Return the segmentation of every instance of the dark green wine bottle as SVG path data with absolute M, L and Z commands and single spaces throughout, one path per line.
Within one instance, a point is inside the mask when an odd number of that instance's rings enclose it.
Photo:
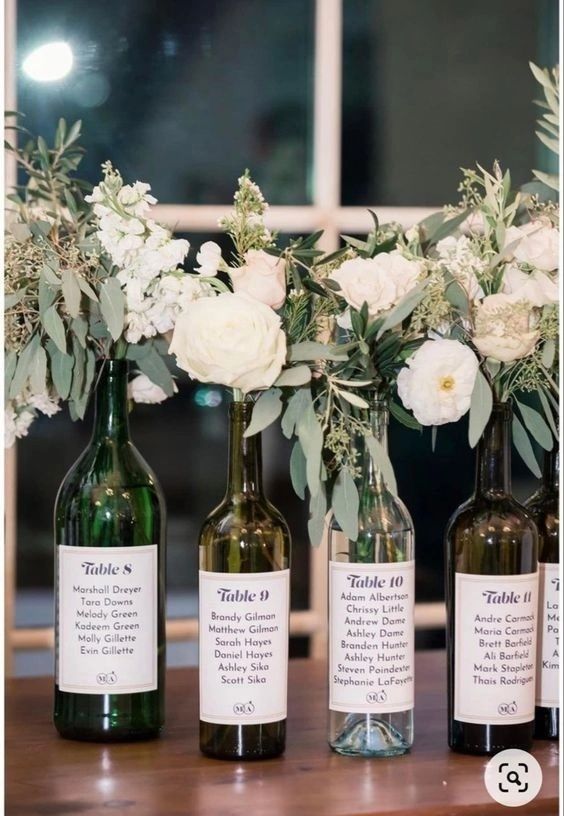
M 489 754 L 510 748 L 530 749 L 533 731 L 538 578 L 537 563 L 538 533 L 532 517 L 511 495 L 510 470 L 510 435 L 511 407 L 506 403 L 496 403 L 478 448 L 476 486 L 474 496 L 455 512 L 448 525 L 446 536 L 447 579 L 446 586 L 449 707 L 449 744 L 452 749 L 466 753 Z
M 199 642 L 200 664 L 200 747 L 203 754 L 220 759 L 253 760 L 278 756 L 285 748 L 287 690 L 290 536 L 286 522 L 264 495 L 262 484 L 260 435 L 243 436 L 251 420 L 252 403 L 236 401 L 230 407 L 230 429 L 228 483 L 225 499 L 205 520 L 199 539 L 200 631 Z
M 556 441 L 553 450 L 545 452 L 542 487 L 525 503 L 536 523 L 539 531 L 539 606 L 535 723 L 534 737 L 538 739 L 559 739 L 559 719 L 560 691 L 559 674 L 560 654 L 559 631 L 560 627 L 559 612 L 560 577 L 559 572 L 559 449 Z
M 95 401 L 94 431 L 90 443 L 65 478 L 59 490 L 55 507 L 56 643 L 56 674 L 54 724 L 62 737 L 81 740 L 108 741 L 143 739 L 157 736 L 164 722 L 165 623 L 165 503 L 155 476 L 130 441 L 127 396 L 128 362 L 108 359 L 99 367 Z

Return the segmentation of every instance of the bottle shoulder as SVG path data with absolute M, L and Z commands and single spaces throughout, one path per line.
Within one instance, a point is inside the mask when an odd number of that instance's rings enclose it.
M 287 523 L 281 513 L 265 498 L 246 498 L 238 501 L 228 497 L 221 502 L 208 516 L 203 524 L 201 534 L 203 538 L 211 533 L 224 534 L 234 531 L 240 531 L 244 536 L 259 531 L 263 534 L 278 531 L 289 538 L 289 529 Z
M 506 495 L 498 497 L 475 496 L 463 503 L 452 515 L 447 526 L 447 534 L 456 530 L 478 528 L 485 526 L 492 532 L 499 529 L 504 530 L 512 528 L 532 531 L 536 533 L 537 529 L 533 515 L 530 510 L 518 502 L 511 496 Z
M 114 486 L 143 487 L 153 488 L 158 495 L 162 494 L 156 475 L 136 448 L 130 441 L 118 443 L 107 439 L 88 446 L 82 453 L 66 474 L 61 485 L 60 491 L 76 490 L 104 485 Z

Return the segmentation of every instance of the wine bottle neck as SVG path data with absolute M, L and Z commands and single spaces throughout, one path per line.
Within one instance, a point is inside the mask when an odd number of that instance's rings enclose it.
M 251 420 L 253 405 L 247 402 L 234 401 L 230 406 L 228 482 L 226 498 L 232 500 L 244 497 L 258 497 L 262 495 L 262 476 L 261 443 L 260 433 L 245 438 L 244 433 Z
M 104 438 L 123 443 L 129 439 L 128 400 L 127 394 L 128 374 L 128 361 L 109 359 L 100 363 L 97 375 L 97 385 L 95 395 L 94 441 Z
M 555 440 L 553 450 L 544 452 L 543 481 L 543 487 L 550 492 L 558 492 L 559 488 L 559 465 L 560 453 L 558 444 Z
M 482 495 L 487 494 L 506 495 L 511 493 L 511 481 L 510 472 L 511 464 L 510 441 L 510 426 L 512 414 L 511 407 L 508 403 L 495 403 L 490 418 L 478 445 L 476 481 L 476 493 Z
M 370 401 L 370 425 L 373 436 L 376 438 L 386 453 L 388 452 L 388 428 L 389 416 L 386 402 L 374 396 Z M 368 449 L 367 449 L 364 457 L 363 476 L 363 487 L 384 487 L 384 481 L 381 471 L 376 467 Z

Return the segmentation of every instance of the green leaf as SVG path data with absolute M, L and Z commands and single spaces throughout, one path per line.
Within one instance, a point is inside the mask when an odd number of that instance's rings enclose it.
M 244 437 L 250 437 L 262 431 L 276 420 L 282 411 L 281 392 L 279 388 L 270 388 L 259 396 L 253 407 L 251 421 L 244 433 Z
M 311 379 L 311 371 L 308 365 L 300 365 L 283 370 L 274 384 L 279 387 L 292 386 L 299 386 L 307 384 Z
M 542 415 L 533 408 L 521 402 L 515 398 L 524 422 L 526 428 L 531 435 L 544 450 L 552 450 L 554 442 L 553 437 L 550 429 Z
M 359 408 L 364 409 L 368 409 L 369 406 L 366 400 L 354 393 L 342 390 L 339 389 L 338 394 L 340 398 L 344 399 L 352 405 Z
M 554 339 L 549 339 L 545 341 L 542 349 L 541 358 L 542 365 L 547 369 L 551 368 L 554 361 L 556 347 Z
M 57 307 L 54 305 L 45 310 L 42 321 L 43 325 L 46 332 L 55 343 L 61 352 L 66 353 L 66 336 L 64 323 L 57 311 Z
M 172 397 L 174 393 L 174 380 L 166 364 L 156 350 L 151 346 L 148 352 L 137 360 L 137 364 L 140 370 L 155 384 L 161 387 L 168 397 Z
M 38 297 L 39 313 L 41 318 L 43 319 L 46 311 L 54 302 L 57 297 L 57 293 L 54 288 L 47 284 L 41 276 L 39 282 Z
M 12 308 L 20 302 L 26 294 L 26 288 L 22 288 L 16 292 L 7 294 L 4 297 L 4 309 L 8 310 Z
M 325 526 L 325 518 L 327 511 L 327 500 L 324 486 L 322 483 L 320 488 L 316 494 L 310 497 L 309 512 L 310 514 L 308 522 L 308 533 L 311 545 L 315 547 L 319 546 L 323 538 Z
M 9 228 L 10 232 L 19 243 L 22 243 L 28 240 L 32 237 L 32 233 L 29 227 L 25 224 L 18 222 L 14 222 Z
M 399 303 L 388 313 L 377 335 L 378 340 L 385 331 L 395 327 L 411 314 L 416 307 L 422 300 L 425 294 L 424 291 L 428 281 L 422 281 L 409 291 Z
M 513 442 L 517 451 L 527 466 L 536 477 L 540 478 L 542 474 L 534 453 L 530 440 L 522 424 L 514 413 L 512 425 L 513 433 Z
M 446 278 L 447 282 L 444 295 L 448 302 L 464 316 L 468 316 L 470 309 L 470 304 L 468 295 L 463 286 L 449 273 L 447 273 Z
M 289 440 L 294 432 L 297 421 L 302 413 L 312 401 L 310 389 L 303 388 L 298 391 L 289 399 L 281 421 L 281 428 L 284 435 Z
M 321 486 L 321 474 L 323 439 L 323 432 L 316 415 L 311 401 L 298 418 L 296 424 L 296 430 L 306 461 L 306 470 L 307 482 L 311 495 L 315 495 Z
M 85 353 L 76 338 L 73 338 L 72 349 L 72 356 L 74 360 L 72 381 L 70 395 L 75 405 L 75 409 L 79 418 L 82 419 L 84 414 L 85 404 L 81 413 L 85 369 Z
M 333 487 L 332 498 L 332 506 L 335 518 L 345 535 L 352 541 L 356 541 L 358 534 L 358 523 L 359 497 L 356 485 L 348 469 L 342 468 L 339 473 Z
M 88 329 L 88 322 L 83 315 L 79 314 L 72 322 L 71 326 L 72 330 L 76 336 L 80 343 L 83 348 L 86 348 L 86 340 Z
M 421 431 L 423 426 L 408 412 L 400 405 L 394 401 L 390 401 L 389 406 L 390 412 L 395 419 L 403 425 L 408 428 Z
M 397 496 L 398 492 L 397 488 L 397 484 L 393 467 L 390 459 L 388 453 L 376 437 L 372 435 L 365 435 L 365 443 L 371 456 L 375 468 L 381 472 L 383 479 L 391 493 Z
M 347 354 L 342 351 L 336 346 L 332 346 L 313 341 L 305 341 L 289 346 L 288 359 L 291 362 L 298 362 L 322 359 L 337 361 L 346 361 L 348 358 Z
M 47 356 L 44 348 L 40 344 L 35 351 L 31 362 L 29 375 L 30 379 L 31 388 L 34 394 L 42 394 L 46 389 L 47 361 Z
M 73 359 L 71 355 L 61 353 L 54 345 L 50 348 L 51 368 L 51 377 L 55 388 L 61 400 L 66 400 L 69 396 L 72 379 L 73 365 Z
M 76 275 L 76 279 L 81 290 L 85 294 L 93 301 L 98 301 L 98 298 L 95 292 L 88 282 L 80 275 Z
M 557 442 L 559 441 L 559 435 L 555 420 L 554 414 L 551 408 L 545 392 L 542 388 L 539 388 L 537 392 L 540 401 L 547 421 L 550 427 L 554 437 Z
M 71 317 L 76 318 L 80 312 L 81 290 L 75 274 L 71 269 L 64 268 L 62 272 L 62 292 L 66 307 Z
M 13 398 L 19 395 L 22 391 L 28 380 L 31 366 L 35 352 L 40 344 L 39 336 L 36 333 L 19 355 L 15 371 L 12 380 L 9 395 Z
M 478 369 L 471 397 L 468 436 L 470 446 L 474 448 L 481 437 L 489 420 L 491 414 L 493 403 L 493 397 L 491 388 L 486 378 L 480 369 Z
M 290 475 L 293 488 L 298 497 L 303 500 L 305 496 L 305 489 L 307 485 L 306 466 L 306 460 L 302 449 L 299 440 L 296 440 L 291 453 L 290 462 Z
M 11 351 L 5 354 L 4 375 L 4 390 L 5 400 L 7 400 L 9 394 L 12 381 L 16 368 L 18 360 L 17 354 L 15 351 Z
M 113 340 L 117 341 L 121 335 L 123 330 L 125 317 L 125 298 L 119 282 L 115 276 L 107 279 L 101 287 L 100 296 L 100 306 L 102 314 Z
M 57 275 L 53 269 L 46 263 L 41 270 L 41 276 L 48 284 L 56 286 L 61 286 L 61 279 Z
M 452 234 L 468 216 L 468 212 L 464 211 L 451 218 L 445 218 L 444 213 L 436 213 L 421 222 L 419 226 L 425 230 L 427 245 L 435 245 L 441 240 Z M 440 217 L 432 220 L 436 216 Z

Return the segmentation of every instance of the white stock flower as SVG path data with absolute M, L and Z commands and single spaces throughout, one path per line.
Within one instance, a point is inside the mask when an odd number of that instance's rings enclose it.
M 526 300 L 534 306 L 538 307 L 559 302 L 559 290 L 557 282 L 549 277 L 546 273 L 536 270 L 531 273 L 526 273 L 517 266 L 512 264 L 506 267 L 502 281 L 502 292 L 512 296 L 515 301 Z
M 195 270 L 201 275 L 207 277 L 212 277 L 216 276 L 222 260 L 221 249 L 218 244 L 212 241 L 207 241 L 202 244 L 196 258 L 197 263 L 201 265 Z
M 58 399 L 51 398 L 48 393 L 45 392 L 31 395 L 29 399 L 29 405 L 38 410 L 45 415 L 50 417 L 52 416 L 61 410 Z
M 27 436 L 29 428 L 35 418 L 33 411 L 28 409 L 27 406 L 18 404 L 18 399 L 8 402 L 5 411 L 5 417 L 4 430 L 5 438 L 4 440 L 6 448 L 12 447 L 16 439 Z
M 370 259 L 356 258 L 345 261 L 338 269 L 331 273 L 330 278 L 340 284 L 340 293 L 349 305 L 359 311 L 365 301 L 367 303 L 370 317 L 374 318 L 381 313 L 389 310 L 395 305 L 417 284 L 422 268 L 420 262 L 407 260 L 398 251 L 388 253 L 381 253 Z
M 450 236 L 438 242 L 436 247 L 441 263 L 452 275 L 464 289 L 470 299 L 474 300 L 484 297 L 484 292 L 476 275 L 486 270 L 488 262 L 475 253 L 471 240 L 465 235 L 458 238 Z
M 507 229 L 505 237 L 504 248 L 510 258 L 514 258 L 517 262 L 529 265 L 539 270 L 549 272 L 558 268 L 560 240 L 559 230 L 542 219 L 536 219 L 520 227 L 513 226 Z
M 240 389 L 246 393 L 254 390 L 269 388 L 278 377 L 286 359 L 286 339 L 279 316 L 268 306 L 245 295 L 234 293 L 222 293 L 215 297 L 204 297 L 189 303 L 177 319 L 169 352 L 176 356 L 177 365 L 184 370 L 194 379 Z
M 128 394 L 129 398 L 138 403 L 153 404 L 161 403 L 169 397 L 160 386 L 152 382 L 148 376 L 144 374 L 139 374 L 128 383 Z M 176 383 L 173 383 L 174 394 L 178 391 Z
M 479 210 L 473 210 L 462 223 L 460 226 L 460 231 L 465 235 L 483 235 L 486 230 L 486 222 L 483 213 Z
M 279 309 L 283 305 L 286 295 L 286 265 L 284 260 L 276 257 L 262 250 L 248 250 L 244 256 L 245 264 L 238 268 L 229 268 L 229 273 L 231 277 L 234 292 L 247 294 L 252 298 L 274 309 Z
M 532 353 L 539 338 L 539 331 L 535 328 L 538 319 L 530 302 L 516 299 L 516 295 L 497 293 L 486 297 L 477 307 L 475 317 L 475 332 L 473 338 L 474 345 L 485 356 L 503 362 L 510 362 L 527 356 Z
M 457 421 L 469 410 L 472 392 L 479 365 L 478 359 L 471 349 L 458 341 L 443 338 L 425 341 L 419 349 L 407 360 L 406 365 L 399 373 L 397 382 L 399 395 L 405 407 L 411 409 L 416 419 L 423 425 L 439 425 Z

